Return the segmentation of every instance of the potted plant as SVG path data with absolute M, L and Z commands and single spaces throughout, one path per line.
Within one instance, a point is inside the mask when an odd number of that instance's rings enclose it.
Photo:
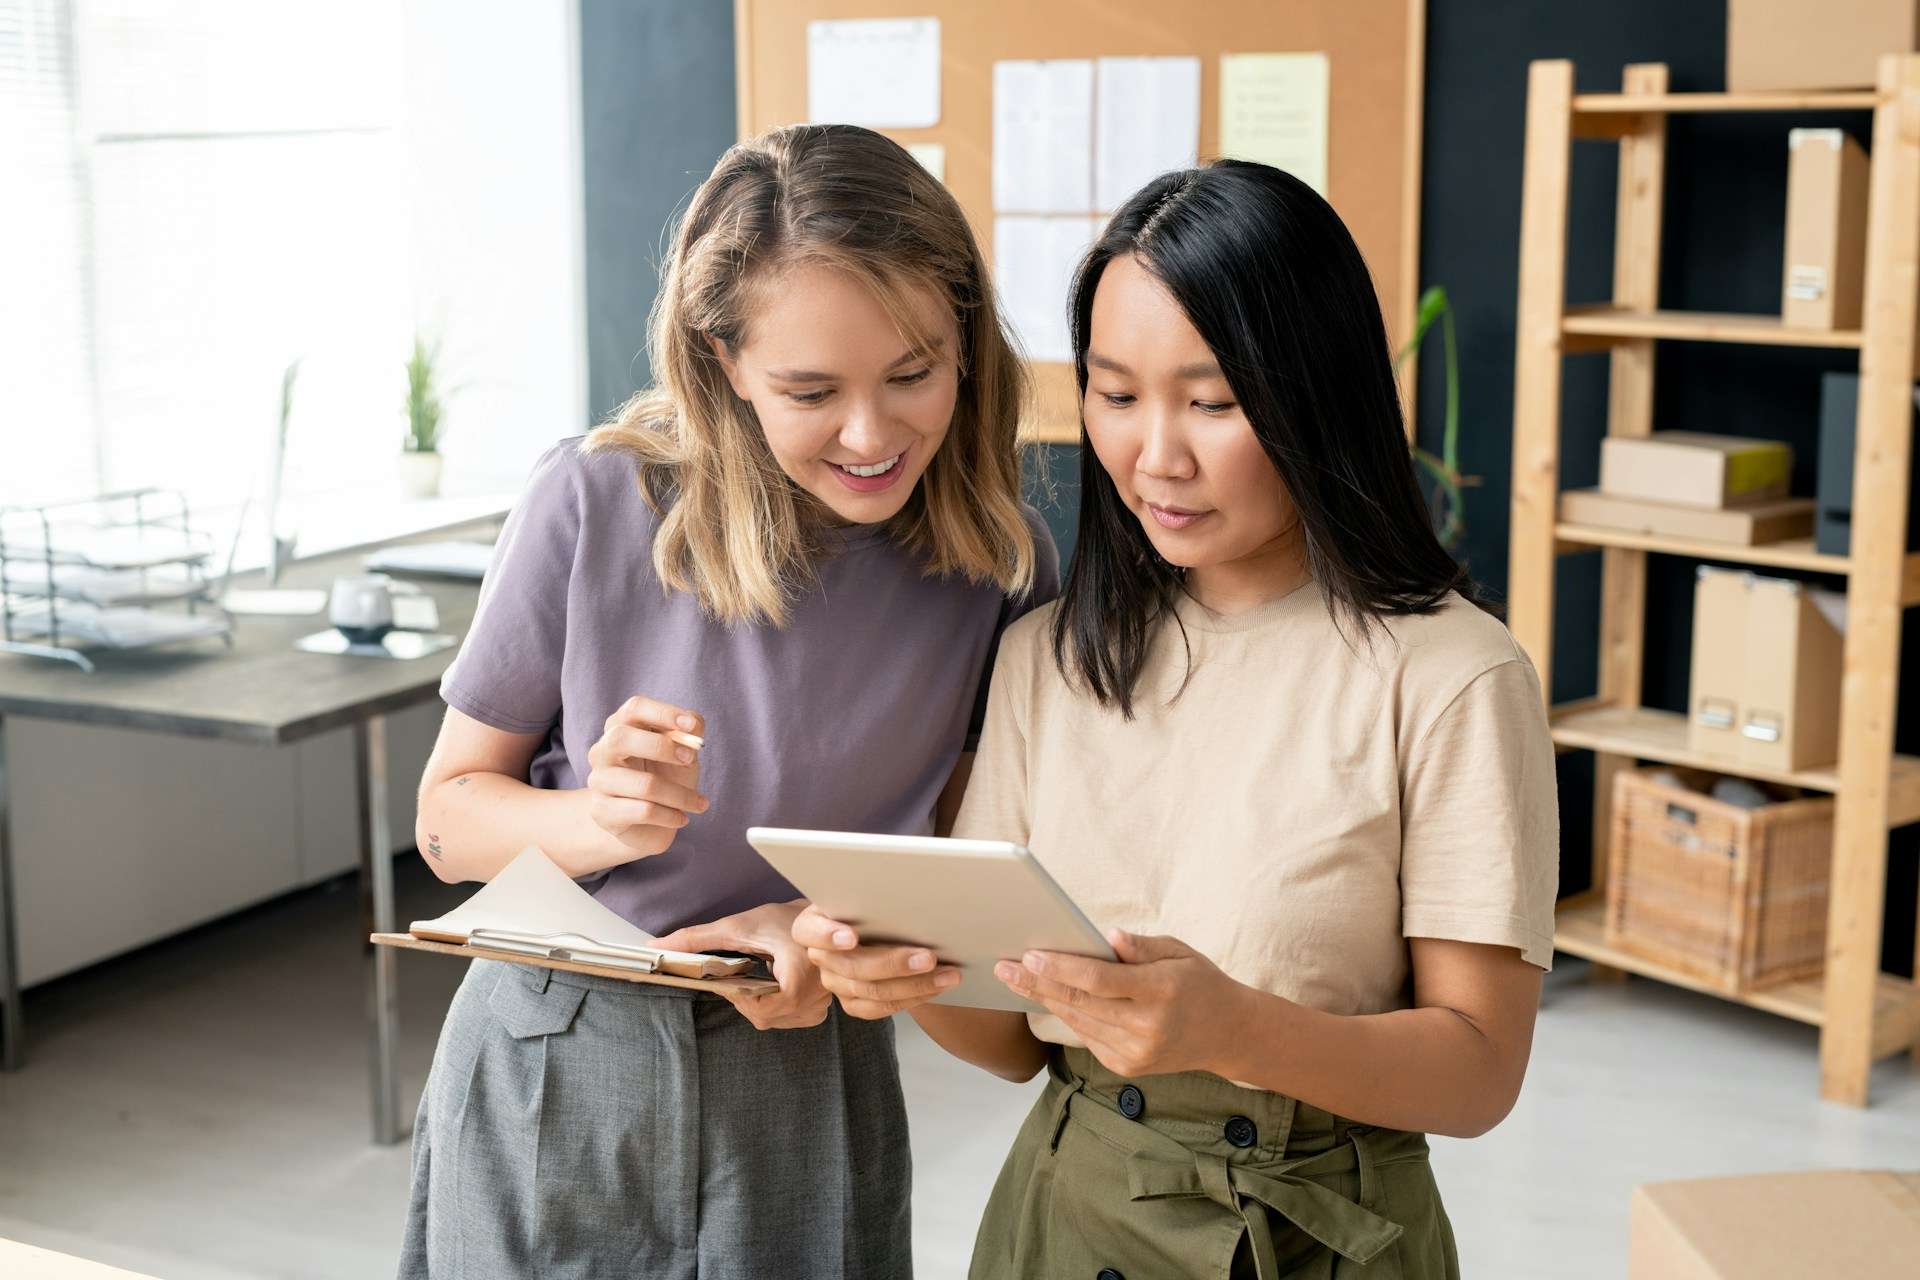
M 1415 445 L 1411 451 L 1417 470 L 1421 473 L 1437 537 L 1449 552 L 1457 553 L 1465 534 L 1463 489 L 1477 486 L 1480 478 L 1461 475 L 1459 468 L 1459 378 L 1453 315 L 1448 295 L 1441 286 L 1427 288 L 1420 300 L 1415 332 L 1393 361 L 1397 371 L 1423 344 L 1436 322 L 1440 325 L 1444 347 L 1445 389 L 1445 412 L 1441 454 L 1437 456 Z
M 406 363 L 407 387 L 404 405 L 407 422 L 399 468 L 401 488 L 406 497 L 427 498 L 438 496 L 442 461 L 439 449 L 443 420 L 443 394 L 438 366 L 440 347 L 438 339 L 430 342 L 416 332 L 410 357 Z

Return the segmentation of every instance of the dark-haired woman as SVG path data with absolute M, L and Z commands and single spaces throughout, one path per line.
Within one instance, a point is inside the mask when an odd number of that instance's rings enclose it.
M 1093 919 L 1109 925 L 1118 964 L 1037 952 L 997 967 L 1004 982 L 1045 1009 L 1030 1016 L 928 1005 L 936 971 L 924 951 L 862 944 L 853 929 L 809 911 L 794 928 L 848 1013 L 874 1018 L 907 1008 L 947 1050 L 1008 1078 L 1052 1077 L 1009 1154 L 978 1236 L 974 1277 L 1350 1276 L 1455 1277 L 1459 1265 L 1422 1136 L 1484 1134 L 1513 1106 L 1527 1065 L 1542 973 L 1549 966 L 1558 841 L 1553 756 L 1534 669 L 1433 537 L 1408 457 L 1383 324 L 1364 261 L 1334 211 L 1297 179 L 1265 166 L 1224 162 L 1155 180 L 1117 214 L 1076 277 L 1072 317 L 1085 437 L 1078 550 L 1061 600 L 1010 628 L 999 652 L 980 751 L 955 834 L 1026 842 Z

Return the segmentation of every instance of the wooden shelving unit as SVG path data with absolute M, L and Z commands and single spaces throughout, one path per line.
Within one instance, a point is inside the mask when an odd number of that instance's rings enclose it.
M 1557 745 L 1596 752 L 1593 890 L 1561 904 L 1555 945 L 1603 965 L 1724 997 L 1820 1027 L 1821 1093 L 1827 1099 L 1865 1106 L 1873 1062 L 1910 1049 L 1920 1057 L 1920 984 L 1879 971 L 1887 832 L 1920 819 L 1920 759 L 1892 751 L 1903 609 L 1920 601 L 1920 558 L 1905 551 L 1917 313 L 1920 309 L 1920 55 L 1884 57 L 1876 90 L 1844 93 L 1671 94 L 1664 64 L 1630 65 L 1619 94 L 1574 94 L 1571 62 L 1542 60 L 1530 67 L 1518 308 L 1509 605 L 1509 623 L 1551 691 L 1555 564 L 1561 555 L 1598 550 L 1603 559 L 1597 696 L 1550 712 Z M 1833 767 L 1752 775 L 1834 794 L 1838 803 L 1824 979 L 1737 995 L 1607 945 L 1603 928 L 1609 800 L 1616 773 L 1642 759 L 1727 771 L 1689 751 L 1685 716 L 1641 707 L 1646 615 L 1646 561 L 1649 554 L 1669 554 L 1845 577 L 1848 606 L 1840 757 Z M 1805 539 L 1753 548 L 1703 543 L 1570 524 L 1558 519 L 1562 358 L 1595 351 L 1609 358 L 1608 433 L 1636 438 L 1651 432 L 1655 343 L 1664 340 L 1858 350 L 1861 369 L 1851 555 L 1822 555 Z M 1819 111 L 1874 111 L 1865 322 L 1858 332 L 1790 330 L 1776 317 L 1673 312 L 1658 307 L 1666 121 L 1671 113 Z M 1613 297 L 1607 304 L 1569 307 L 1564 299 L 1571 143 L 1576 139 L 1604 139 L 1620 146 Z

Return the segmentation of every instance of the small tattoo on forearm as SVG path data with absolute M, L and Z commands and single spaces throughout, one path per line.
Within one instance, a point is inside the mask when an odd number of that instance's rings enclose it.
M 455 785 L 460 786 L 465 786 L 471 781 L 471 777 L 464 776 L 457 779 Z
M 437 860 L 443 859 L 443 852 L 439 842 L 439 837 L 435 834 L 428 833 L 427 853 Z

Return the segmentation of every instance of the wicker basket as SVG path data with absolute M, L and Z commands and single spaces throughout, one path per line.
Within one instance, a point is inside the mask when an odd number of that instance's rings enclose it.
M 1671 967 L 1731 994 L 1819 974 L 1823 970 L 1835 804 L 1831 798 L 1788 799 L 1750 811 L 1703 795 L 1714 775 L 1672 769 L 1698 791 L 1660 783 L 1647 771 L 1623 771 L 1615 778 L 1605 932 L 1608 943 Z

